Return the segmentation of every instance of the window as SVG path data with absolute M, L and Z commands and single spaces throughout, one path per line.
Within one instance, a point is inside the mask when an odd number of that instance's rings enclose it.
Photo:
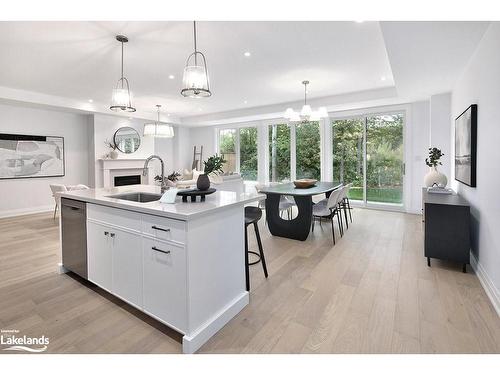
M 274 124 L 269 127 L 269 178 L 271 182 L 279 182 L 290 179 L 290 165 L 291 160 L 290 155 L 290 127 L 286 124 Z
M 355 118 L 340 119 L 332 121 L 333 173 L 333 180 L 353 184 L 349 194 L 349 198 L 367 203 L 403 204 L 403 135 L 404 113 L 390 113 L 388 114 L 362 116 Z
M 312 178 L 317 180 L 321 180 L 320 133 L 319 122 L 312 122 L 308 123 L 300 123 L 295 126 L 296 138 L 296 179 L 307 178 Z
M 363 144 L 364 124 L 363 119 L 349 119 L 335 120 L 332 124 L 332 138 L 333 142 L 332 146 L 333 156 L 333 181 L 341 182 L 346 184 L 351 183 L 353 184 L 349 192 L 349 198 L 356 200 L 364 200 L 363 189 L 364 184 L 363 179 L 364 148 Z
M 226 162 L 223 167 L 224 174 L 227 174 L 236 172 L 236 129 L 222 129 L 219 133 L 219 152 Z
M 257 181 L 257 174 L 258 172 L 257 167 L 258 163 L 257 142 L 257 127 L 249 127 L 245 128 L 239 128 L 239 151 L 240 159 L 239 157 L 240 166 L 239 170 L 241 175 L 244 180 Z

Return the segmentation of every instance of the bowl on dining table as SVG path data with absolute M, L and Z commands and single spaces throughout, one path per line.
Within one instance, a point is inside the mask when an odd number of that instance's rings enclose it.
M 298 180 L 294 180 L 293 182 L 296 188 L 307 188 L 311 187 L 315 185 L 317 181 L 316 179 L 300 179 Z

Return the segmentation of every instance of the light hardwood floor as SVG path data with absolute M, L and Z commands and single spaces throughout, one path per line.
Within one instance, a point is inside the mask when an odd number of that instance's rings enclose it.
M 270 277 L 265 280 L 260 264 L 251 267 L 251 303 L 237 316 L 200 349 L 199 353 L 500 353 L 500 320 L 470 267 L 467 274 L 461 273 L 461 266 L 435 261 L 432 268 L 427 267 L 423 255 L 422 230 L 419 216 L 399 213 L 355 209 L 353 213 L 354 222 L 335 246 L 332 247 L 330 225 L 316 226 L 314 234 L 304 243 L 271 236 L 261 220 L 260 226 Z M 49 213 L 0 220 L 0 329 L 16 329 L 29 336 L 45 335 L 50 338 L 48 353 L 181 353 L 180 336 L 92 285 L 70 276 L 56 274 L 56 265 L 59 260 L 57 223 Z M 254 231 L 249 231 L 250 247 L 255 247 Z

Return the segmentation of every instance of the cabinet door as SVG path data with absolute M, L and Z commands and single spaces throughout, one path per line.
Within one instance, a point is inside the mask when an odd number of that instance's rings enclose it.
M 112 291 L 112 258 L 110 236 L 111 230 L 106 226 L 88 221 L 87 226 L 87 251 L 88 273 L 88 279 L 99 286 L 109 291 Z
M 110 241 L 112 245 L 112 289 L 113 293 L 130 303 L 138 307 L 142 308 L 142 277 L 143 273 L 142 264 L 142 255 L 141 236 L 138 234 L 131 233 L 116 229 L 110 229 Z
M 185 250 L 173 244 L 147 238 L 143 238 L 144 285 L 144 310 L 150 313 L 179 330 L 185 332 L 187 328 L 186 282 L 186 271 Z

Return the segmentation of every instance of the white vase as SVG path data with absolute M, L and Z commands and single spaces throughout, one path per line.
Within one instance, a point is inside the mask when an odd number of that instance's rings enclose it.
M 118 152 L 116 150 L 112 150 L 109 155 L 110 155 L 110 158 L 113 159 L 117 159 L 118 157 Z
M 429 172 L 425 175 L 424 179 L 424 183 L 426 187 L 438 186 L 441 187 L 446 187 L 447 183 L 447 177 L 442 173 L 437 170 L 437 167 L 429 167 Z

